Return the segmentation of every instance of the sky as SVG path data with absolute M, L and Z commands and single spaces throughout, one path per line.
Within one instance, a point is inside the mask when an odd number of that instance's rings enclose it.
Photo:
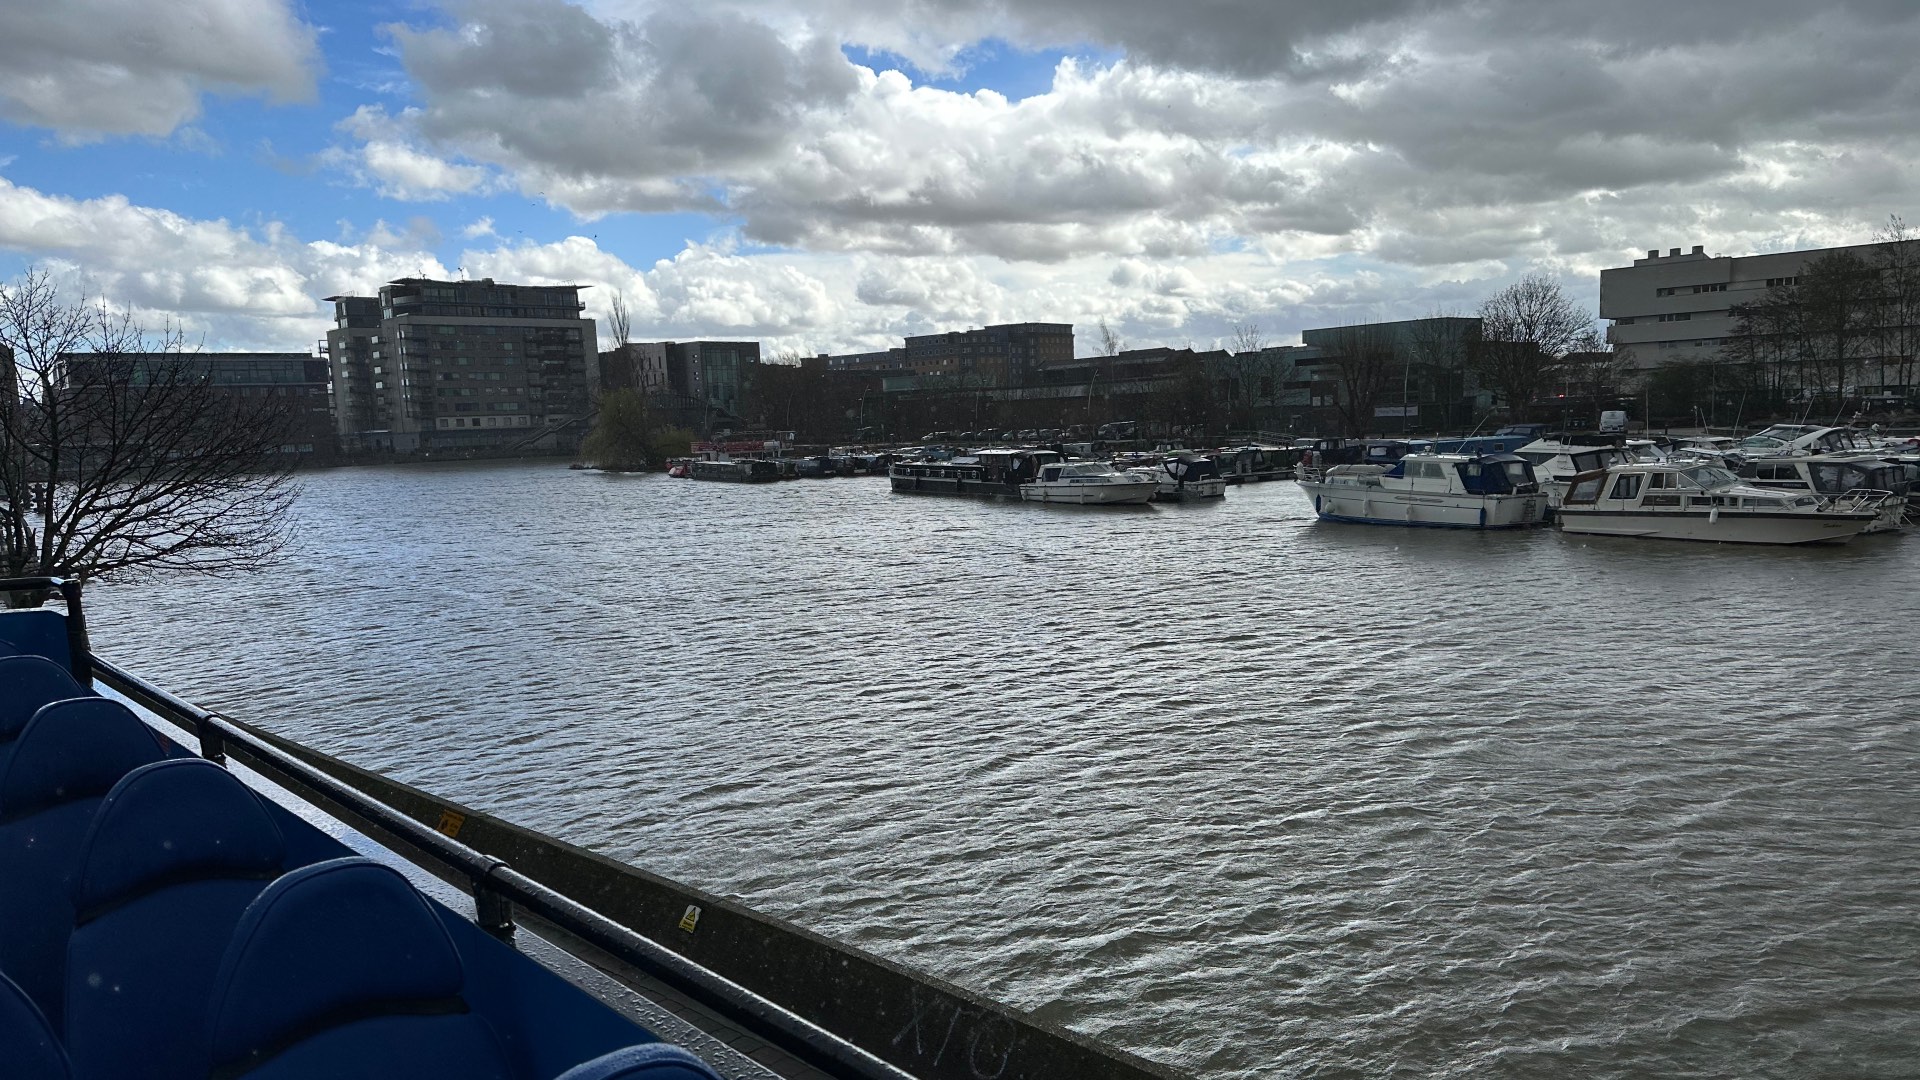
M 1103 319 L 1130 345 L 1224 345 L 1248 325 L 1270 344 L 1294 343 L 1303 328 L 1474 311 L 1493 292 L 1530 272 L 1554 275 L 1591 311 L 1601 269 L 1671 246 L 1733 255 L 1864 242 L 1893 215 L 1920 215 L 1920 4 L 1910 0 L 1476 0 L 814 0 L 586 0 L 309 0 L 9 0 L 0 6 L 0 282 L 36 266 L 152 326 L 177 325 L 209 349 L 311 350 L 329 324 L 328 294 L 371 294 L 388 279 L 418 275 L 582 284 L 596 318 L 620 294 L 639 340 L 760 339 L 769 355 L 882 349 L 904 336 L 1010 321 L 1075 322 L 1080 353 L 1096 352 Z

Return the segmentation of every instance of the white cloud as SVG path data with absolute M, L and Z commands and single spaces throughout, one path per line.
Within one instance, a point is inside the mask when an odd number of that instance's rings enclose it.
M 1290 261 L 1345 256 L 1404 267 L 1413 281 L 1450 280 L 1499 268 L 1601 266 L 1666 237 L 1715 228 L 1717 247 L 1757 244 L 1808 216 L 1840 234 L 1913 198 L 1920 125 L 1910 106 L 1920 82 L 1907 58 L 1920 46 L 1920 9 L 1886 0 L 1850 0 L 1816 10 L 1782 0 L 1674 5 L 1636 0 L 1602 11 L 1573 0 L 1494 0 L 1466 7 L 1402 0 L 1284 4 L 1247 0 L 1180 8 L 1143 0 L 827 0 L 806 8 L 733 0 L 690 11 L 646 0 L 603 0 L 590 11 L 547 0 L 466 0 L 448 5 L 453 28 L 393 31 L 420 98 L 406 122 L 417 145 L 494 165 L 524 192 L 583 215 L 696 209 L 736 219 L 746 240 L 806 252 L 1069 263 L 1097 257 L 1167 264 L 1245 251 Z M 1061 63 L 1048 90 L 1014 102 L 995 92 L 957 93 L 848 63 L 831 44 L 856 41 L 944 64 L 994 33 L 1024 44 L 1116 44 L 1128 53 L 1114 64 Z M 955 280 L 954 306 L 979 303 Z
M 287 0 L 58 0 L 54 2 L 16 2 L 0 5 L 0 114 L 17 122 L 51 128 L 70 141 L 115 134 L 167 135 L 199 114 L 201 96 L 207 92 L 261 94 L 279 102 L 311 98 L 318 58 L 313 29 L 301 22 Z
M 410 110 L 398 117 L 390 117 L 381 105 L 362 106 L 335 127 L 360 141 L 354 149 L 331 148 L 322 155 L 323 162 L 346 172 L 363 186 L 372 187 L 383 197 L 406 201 L 439 201 L 454 195 L 482 193 L 492 185 L 491 173 L 484 167 L 451 161 L 418 148 L 408 131 L 417 114 Z

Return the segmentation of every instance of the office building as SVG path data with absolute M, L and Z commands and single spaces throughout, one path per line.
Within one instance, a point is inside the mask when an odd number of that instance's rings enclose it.
M 1600 282 L 1600 318 L 1610 321 L 1606 337 L 1631 370 L 1642 371 L 1677 361 L 1718 359 L 1725 339 L 1732 333 L 1731 307 L 1762 298 L 1771 287 L 1796 283 L 1803 267 L 1818 257 L 1847 250 L 1871 261 L 1879 244 L 1733 257 L 1707 254 L 1703 246 L 1695 245 L 1688 252 L 1674 247 L 1663 255 L 1656 248 L 1629 266 L 1602 270 Z
M 300 352 L 231 352 L 219 353 L 112 353 L 110 372 L 83 372 L 85 365 L 100 362 L 96 354 L 62 354 L 62 364 L 69 384 L 99 385 L 101 379 L 126 380 L 137 386 L 161 378 L 188 380 L 203 376 L 220 394 L 249 399 L 281 398 L 287 421 L 281 452 L 316 458 L 329 458 L 336 450 L 335 422 L 330 399 L 329 369 L 327 360 Z
M 580 286 L 532 286 L 498 283 L 491 279 L 454 281 L 411 278 L 392 281 L 374 297 L 340 296 L 326 298 L 335 305 L 336 326 L 327 335 L 340 437 L 348 449 L 410 452 L 493 449 L 568 449 L 581 440 L 599 383 L 595 322 L 581 316 Z

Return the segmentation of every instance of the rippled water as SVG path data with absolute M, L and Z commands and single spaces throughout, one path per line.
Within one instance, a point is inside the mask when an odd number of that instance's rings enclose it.
M 462 801 L 746 902 L 1206 1077 L 1909 1076 L 1920 1074 L 1920 820 L 1912 785 L 1920 749 L 1911 613 L 1920 537 L 1868 537 L 1844 549 L 1770 550 L 1527 534 L 1478 535 L 1315 524 L 1294 484 L 1241 487 L 1209 506 L 1086 509 L 892 495 L 878 478 L 741 487 L 513 464 L 342 470 L 307 479 L 296 549 L 271 577 L 96 590 L 96 645 L 192 698 Z

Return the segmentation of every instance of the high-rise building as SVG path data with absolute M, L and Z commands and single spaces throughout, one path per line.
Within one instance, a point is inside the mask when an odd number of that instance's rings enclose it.
M 600 379 L 594 321 L 581 316 L 580 286 L 536 286 L 411 278 L 396 280 L 381 288 L 377 297 L 334 296 L 336 326 L 327 335 L 340 437 L 348 449 L 384 449 L 398 452 L 515 446 L 562 447 L 578 444 Z
M 1074 356 L 1073 328 L 1071 324 L 1022 323 L 993 325 L 972 330 L 905 338 L 904 367 L 919 375 L 969 376 L 988 386 L 1013 387 L 1031 384 L 1040 368 L 1071 361 Z

